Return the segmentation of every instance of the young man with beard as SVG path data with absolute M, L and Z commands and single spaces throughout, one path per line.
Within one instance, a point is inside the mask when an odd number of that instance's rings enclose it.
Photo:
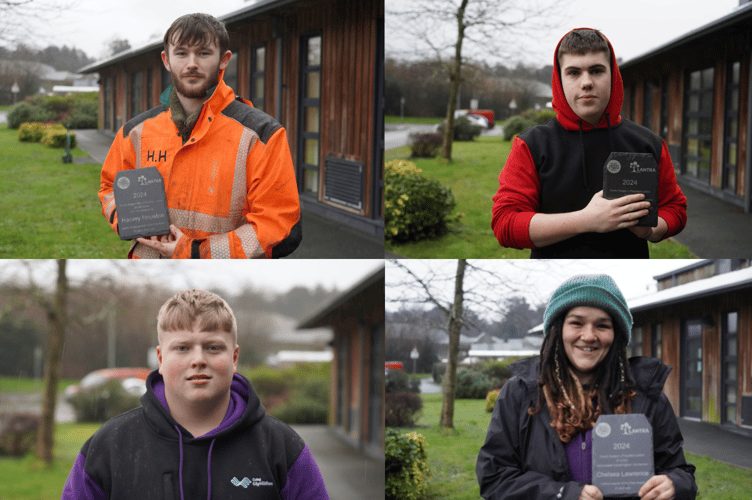
M 236 372 L 239 353 L 236 319 L 228 304 L 219 296 L 202 290 L 186 290 L 175 295 L 161 307 L 157 320 L 159 369 L 147 376 L 147 393 L 141 398 L 142 406 L 111 419 L 84 443 L 64 487 L 62 500 L 170 499 L 203 498 L 225 499 L 240 498 L 298 500 L 329 500 L 319 469 L 308 448 L 298 434 L 285 424 L 267 414 L 251 384 Z
M 223 23 L 206 14 L 190 14 L 178 18 L 165 33 L 162 57 L 165 68 L 170 71 L 173 84 L 162 93 L 159 106 L 133 118 L 118 132 L 102 169 L 99 196 L 105 216 L 114 230 L 119 231 L 113 186 L 118 171 L 155 166 L 163 177 L 170 221 L 170 234 L 136 239 L 129 250 L 128 258 L 269 258 L 285 256 L 294 250 L 301 240 L 300 209 L 296 180 L 285 129 L 275 120 L 236 95 L 223 81 L 224 71 L 230 61 L 229 36 Z
M 494 197 L 492 228 L 501 246 L 532 249 L 531 258 L 649 258 L 648 241 L 657 242 L 679 233 L 686 225 L 686 199 L 678 185 L 666 143 L 650 130 L 622 118 L 620 114 L 623 101 L 623 84 L 612 46 L 598 30 L 575 29 L 563 37 L 556 49 L 552 79 L 553 105 L 557 117 L 514 138 L 511 151 L 499 176 L 499 189 Z M 651 153 L 659 169 L 657 227 L 636 227 L 639 218 L 647 214 L 649 204 L 641 193 L 610 200 L 603 198 L 603 166 L 611 152 Z

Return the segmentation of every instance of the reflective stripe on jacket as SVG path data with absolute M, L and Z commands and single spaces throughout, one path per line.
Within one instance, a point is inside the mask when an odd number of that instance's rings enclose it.
M 285 130 L 276 120 L 242 100 L 236 99 L 232 90 L 222 81 L 223 71 L 216 90 L 203 106 L 197 122 L 185 144 L 171 116 L 170 108 L 163 104 L 130 120 L 119 131 L 104 163 L 99 194 L 103 213 L 116 232 L 118 223 L 113 190 L 113 182 L 118 171 L 153 166 L 157 168 L 164 179 L 170 221 L 186 235 L 178 241 L 173 258 L 267 258 L 285 256 L 296 248 L 300 240 L 300 209 L 296 179 Z M 129 252 L 129 258 L 159 258 L 158 252 L 134 241 Z

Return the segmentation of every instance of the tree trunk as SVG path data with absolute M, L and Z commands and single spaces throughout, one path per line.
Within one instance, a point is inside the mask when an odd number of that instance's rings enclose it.
M 453 428 L 453 422 L 455 387 L 456 369 L 458 354 L 460 343 L 460 333 L 462 324 L 463 304 L 463 284 L 466 261 L 465 259 L 459 259 L 456 273 L 454 302 L 450 313 L 448 331 L 449 329 L 449 348 L 447 366 L 446 372 L 444 377 L 443 394 L 443 401 L 441 415 L 440 426 L 447 428 Z
M 462 79 L 461 74 L 462 58 L 461 56 L 465 25 L 464 22 L 464 13 L 468 0 L 463 0 L 457 12 L 458 36 L 455 46 L 455 53 L 451 68 L 449 72 L 450 84 L 450 94 L 447 107 L 446 124 L 444 132 L 444 139 L 441 156 L 445 159 L 451 160 L 452 156 L 454 117 L 457 101 L 457 96 Z
M 61 366 L 61 361 L 67 322 L 67 290 L 68 286 L 66 272 L 66 260 L 61 258 L 58 262 L 58 271 L 57 284 L 54 305 L 47 310 L 50 327 L 45 357 L 43 405 L 41 423 L 37 441 L 37 457 L 50 465 L 53 459 L 52 452 L 54 437 L 55 412 L 57 389 Z

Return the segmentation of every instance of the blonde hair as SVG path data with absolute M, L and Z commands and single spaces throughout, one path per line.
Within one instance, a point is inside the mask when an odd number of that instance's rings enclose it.
M 237 326 L 236 319 L 231 309 L 225 300 L 213 293 L 197 289 L 192 289 L 179 292 L 165 302 L 159 312 L 157 319 L 158 340 L 161 346 L 163 332 L 182 330 L 190 330 L 196 328 L 201 331 L 223 331 L 232 335 L 235 344 L 237 344 Z

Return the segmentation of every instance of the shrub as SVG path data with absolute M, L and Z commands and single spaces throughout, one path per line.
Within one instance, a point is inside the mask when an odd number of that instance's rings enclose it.
M 437 156 L 443 143 L 443 135 L 439 133 L 413 133 L 408 136 L 411 142 L 411 158 L 433 158 Z
M 40 422 L 39 416 L 28 413 L 0 413 L 0 456 L 7 455 L 21 457 L 33 451 L 36 444 L 36 438 Z
M 39 142 L 43 136 L 44 128 L 43 124 L 36 122 L 27 122 L 20 125 L 19 130 L 19 141 L 26 142 Z
M 18 129 L 22 123 L 31 122 L 47 122 L 55 118 L 55 115 L 41 107 L 24 102 L 17 104 L 10 109 L 7 116 L 9 129 Z
M 387 429 L 385 439 L 385 500 L 419 500 L 425 497 L 427 490 L 426 480 L 431 476 L 428 468 L 427 443 L 422 435 L 415 433 L 400 435 L 395 429 Z
M 302 395 L 298 397 L 292 397 L 285 402 L 271 410 L 270 414 L 288 424 L 326 424 L 328 421 L 328 407 L 326 399 L 322 400 Z
M 495 382 L 483 373 L 479 371 L 471 369 L 462 369 L 457 372 L 455 387 L 455 394 L 457 399 L 484 399 L 489 391 L 494 388 Z
M 385 236 L 387 240 L 398 242 L 416 241 L 436 237 L 446 232 L 448 223 L 456 219 L 450 218 L 450 214 L 457 205 L 452 191 L 435 180 L 425 178 L 413 163 L 399 160 L 395 160 L 385 165 L 385 190 L 384 195 L 385 217 Z
M 479 135 L 483 129 L 482 126 L 473 124 L 466 116 L 461 116 L 454 119 L 454 124 L 453 137 L 455 141 L 473 141 L 475 137 Z M 443 122 L 438 126 L 438 131 L 443 135 L 445 128 L 445 122 Z
M 287 377 L 283 371 L 263 366 L 255 368 L 252 372 L 246 374 L 255 390 L 262 399 L 271 394 L 279 394 L 285 391 L 287 387 Z
M 96 105 L 94 105 L 95 110 L 93 114 L 88 110 L 79 108 L 75 109 L 71 115 L 62 122 L 65 127 L 69 129 L 81 129 L 98 128 L 98 117 L 96 109 Z
M 385 425 L 388 427 L 412 427 L 417 419 L 422 408 L 422 401 L 418 395 L 410 392 L 403 392 L 399 393 L 385 393 Z
M 556 112 L 550 109 L 543 109 L 538 111 L 535 115 L 533 119 L 538 125 L 541 125 L 552 119 L 556 117 Z
M 492 412 L 499 394 L 501 390 L 497 389 L 488 392 L 486 396 L 485 405 L 485 412 Z
M 385 392 L 405 392 L 420 393 L 420 382 L 417 378 L 412 378 L 402 370 L 391 370 L 386 374 L 385 381 Z
M 45 127 L 43 135 L 40 142 L 45 145 L 52 148 L 66 148 L 66 137 L 68 132 L 63 125 L 54 125 Z M 71 132 L 70 135 L 70 149 L 74 148 L 76 145 L 76 140 L 75 133 Z
M 62 113 L 69 111 L 71 106 L 69 99 L 59 96 L 53 96 L 55 95 L 43 98 L 39 104 L 45 109 L 54 115 L 58 115 Z
M 536 125 L 535 121 L 519 116 L 514 116 L 504 122 L 503 127 L 504 140 L 509 141 L 514 137 Z
M 436 384 L 441 384 L 445 373 L 446 373 L 447 365 L 446 363 L 438 362 L 433 365 L 432 373 L 433 379 Z
M 78 422 L 103 422 L 140 405 L 139 397 L 132 395 L 125 390 L 119 380 L 110 380 L 101 386 L 81 391 L 69 400 L 76 413 Z
M 498 382 L 497 387 L 501 387 L 506 381 L 514 375 L 514 374 L 509 365 L 519 359 L 517 356 L 503 361 L 490 361 L 483 364 L 482 369 L 483 373 L 487 375 L 491 379 Z

